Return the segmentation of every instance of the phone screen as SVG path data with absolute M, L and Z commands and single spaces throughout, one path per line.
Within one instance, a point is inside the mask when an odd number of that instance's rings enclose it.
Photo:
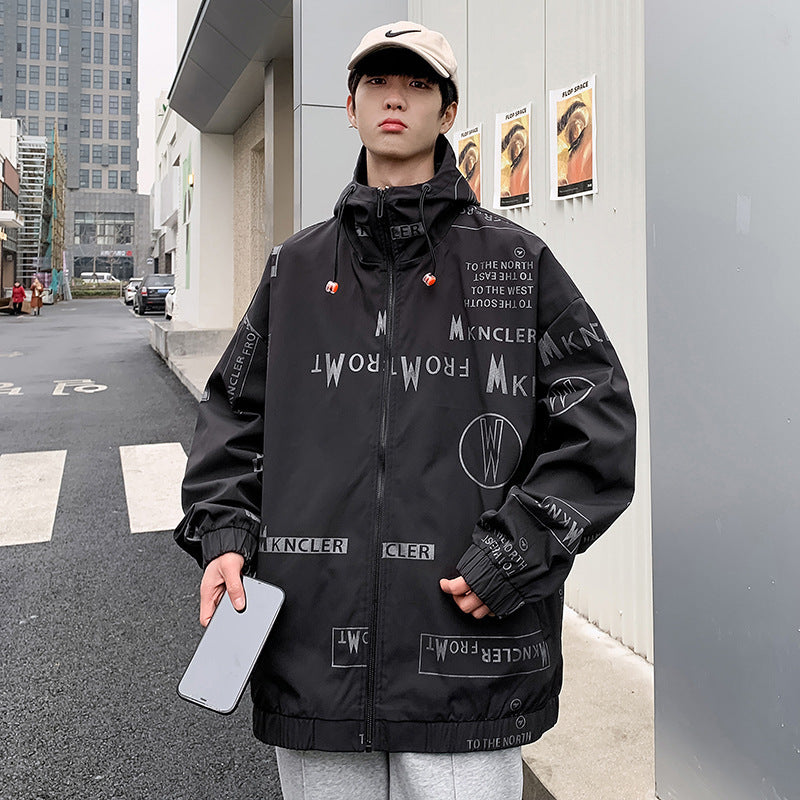
M 236 708 L 260 652 L 264 645 L 284 600 L 284 590 L 268 583 L 243 575 L 243 583 L 246 599 L 245 611 L 239 612 L 235 610 L 226 591 L 218 605 L 178 686 L 178 693 L 182 698 L 222 714 L 229 714 Z

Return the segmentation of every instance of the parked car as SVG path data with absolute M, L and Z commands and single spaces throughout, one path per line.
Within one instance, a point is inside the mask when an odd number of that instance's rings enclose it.
M 166 295 L 165 302 L 165 317 L 167 320 L 171 320 L 174 314 L 176 293 L 176 287 L 173 286 Z
M 134 302 L 134 309 L 135 313 L 142 315 L 152 310 L 165 311 L 165 299 L 170 289 L 174 284 L 174 274 L 150 274 L 145 276 L 135 291 Z
M 126 305 L 133 305 L 136 290 L 142 280 L 142 276 L 137 278 L 131 278 L 126 286 L 124 290 L 124 301 Z
M 108 272 L 80 272 L 80 279 L 83 281 L 101 283 L 122 283 L 119 279 L 113 276 L 113 274 Z

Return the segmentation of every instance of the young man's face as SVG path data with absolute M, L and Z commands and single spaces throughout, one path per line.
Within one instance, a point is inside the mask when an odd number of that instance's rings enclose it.
M 347 113 L 351 124 L 358 129 L 361 140 L 370 155 L 374 158 L 397 162 L 412 162 L 432 156 L 438 134 L 447 132 L 453 125 L 457 108 L 454 102 L 441 114 L 442 97 L 438 85 L 424 78 L 384 74 L 376 75 L 365 74 L 356 88 L 355 101 L 351 95 L 347 100 Z

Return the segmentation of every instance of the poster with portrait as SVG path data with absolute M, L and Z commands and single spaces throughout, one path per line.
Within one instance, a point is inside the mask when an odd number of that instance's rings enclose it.
M 529 206 L 531 201 L 530 149 L 531 114 L 531 104 L 506 113 L 496 114 L 494 208 L 500 209 Z
M 596 150 L 595 145 L 596 129 L 596 107 L 595 74 L 566 88 L 550 91 L 550 150 L 551 172 L 551 199 L 555 200 L 597 193 Z
M 468 129 L 454 133 L 454 146 L 459 170 L 473 190 L 479 204 L 481 203 L 481 149 L 482 123 Z

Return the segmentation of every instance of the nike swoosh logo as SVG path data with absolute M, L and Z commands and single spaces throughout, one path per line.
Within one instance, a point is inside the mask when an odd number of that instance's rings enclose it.
M 409 29 L 411 30 L 406 30 L 394 32 L 395 31 L 390 30 L 385 33 L 385 38 L 393 38 L 404 34 L 416 32 L 421 32 L 421 29 Z

